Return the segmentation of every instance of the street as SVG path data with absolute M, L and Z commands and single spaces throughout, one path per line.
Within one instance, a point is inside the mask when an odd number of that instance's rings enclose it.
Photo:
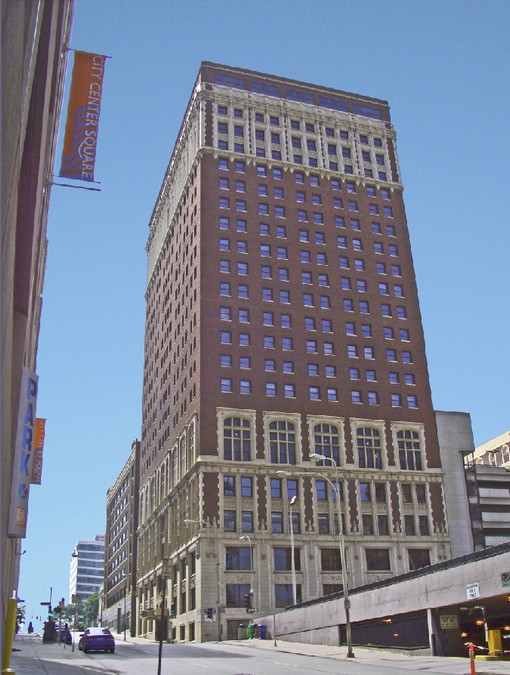
M 276 648 L 271 640 L 196 644 L 163 644 L 162 675 L 202 675 L 209 673 L 213 675 L 278 675 L 309 673 L 329 675 L 410 675 L 419 671 L 434 675 L 467 675 L 470 670 L 468 659 L 432 657 L 425 655 L 412 655 L 379 650 L 357 649 L 356 659 L 346 659 L 344 648 L 279 643 Z M 84 654 L 76 648 L 55 644 L 43 644 L 39 637 L 16 636 L 11 664 L 17 675 L 93 675 L 102 673 L 120 675 L 157 675 L 159 645 L 153 642 L 125 641 L 117 637 L 115 654 Z M 510 662 L 476 662 L 476 675 L 486 675 L 498 673 L 510 674 Z

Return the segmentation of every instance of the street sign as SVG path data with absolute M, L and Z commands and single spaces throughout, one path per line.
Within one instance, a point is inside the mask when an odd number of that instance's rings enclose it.
M 440 623 L 441 629 L 458 629 L 458 619 L 457 615 L 440 615 Z
M 501 575 L 502 586 L 506 587 L 510 586 L 510 572 L 502 572 Z
M 171 570 L 170 559 L 168 558 L 164 558 L 163 557 L 161 574 L 162 578 L 166 579 L 170 578 L 171 574 Z
M 466 586 L 467 599 L 469 600 L 479 598 L 480 594 L 479 583 L 471 583 Z

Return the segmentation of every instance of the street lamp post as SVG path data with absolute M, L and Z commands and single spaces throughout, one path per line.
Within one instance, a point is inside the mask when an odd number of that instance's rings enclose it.
M 346 627 L 347 649 L 347 658 L 355 658 L 352 648 L 352 636 L 350 616 L 350 603 L 348 585 L 348 579 L 346 567 L 346 562 L 345 543 L 341 517 L 340 495 L 338 487 L 339 483 L 338 478 L 338 467 L 336 462 L 333 458 L 316 453 L 310 454 L 310 459 L 317 461 L 328 461 L 335 467 L 335 475 L 336 485 L 334 485 L 330 479 L 321 474 L 334 490 L 336 497 L 338 518 L 339 536 L 339 544 L 341 567 Z
M 297 603 L 297 594 L 296 573 L 295 560 L 294 537 L 293 507 L 298 496 L 295 495 L 290 499 L 289 510 L 290 537 L 291 543 L 291 570 L 292 580 L 293 600 L 293 604 L 296 605 Z
M 296 579 L 295 556 L 294 531 L 293 512 L 293 507 L 297 499 L 297 495 L 294 495 L 289 502 L 289 527 L 291 547 L 291 568 L 292 582 L 293 600 L 293 604 L 297 605 L 297 584 Z M 292 477 L 293 472 L 286 470 L 280 470 L 275 473 Z

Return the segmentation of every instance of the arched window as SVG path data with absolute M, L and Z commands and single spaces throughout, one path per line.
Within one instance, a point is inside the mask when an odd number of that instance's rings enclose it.
M 336 426 L 328 424 L 316 424 L 314 427 L 314 452 L 330 458 L 338 465 L 340 464 L 339 446 L 340 446 L 339 432 Z M 319 463 L 328 465 L 328 462 Z
M 223 427 L 223 434 L 224 456 L 224 460 L 243 461 L 251 461 L 251 431 L 250 422 L 244 418 L 236 417 L 229 417 L 224 420 Z
M 271 462 L 277 464 L 296 464 L 296 436 L 294 423 L 283 420 L 274 421 L 269 424 L 269 437 Z
M 380 432 L 376 429 L 372 427 L 362 427 L 357 429 L 356 434 L 358 457 L 358 463 L 360 468 L 371 468 L 382 469 L 382 454 Z
M 423 470 L 422 455 L 422 450 L 419 433 L 417 431 L 410 429 L 406 429 L 397 432 L 397 437 L 399 456 L 400 468 L 404 470 Z

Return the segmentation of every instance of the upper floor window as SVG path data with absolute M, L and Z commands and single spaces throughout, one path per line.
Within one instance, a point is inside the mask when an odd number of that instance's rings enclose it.
M 357 429 L 356 434 L 358 454 L 358 462 L 360 468 L 373 468 L 382 469 L 382 453 L 380 433 L 378 430 L 372 427 L 362 427 Z
M 397 432 L 397 439 L 399 455 L 400 468 L 404 470 L 423 470 L 422 453 L 422 449 L 419 434 L 417 431 L 410 429 L 406 429 L 401 431 Z
M 339 432 L 336 426 L 328 424 L 318 424 L 314 426 L 314 452 L 323 455 L 332 459 L 336 465 L 340 465 L 340 456 L 339 451 L 340 443 Z M 331 462 L 321 462 L 317 464 L 323 466 L 331 465 Z
M 243 461 L 251 461 L 251 426 L 248 420 L 238 417 L 229 417 L 224 420 L 223 427 L 224 460 Z
M 296 436 L 294 423 L 283 420 L 274 421 L 269 424 L 269 438 L 271 462 L 278 464 L 296 464 Z

